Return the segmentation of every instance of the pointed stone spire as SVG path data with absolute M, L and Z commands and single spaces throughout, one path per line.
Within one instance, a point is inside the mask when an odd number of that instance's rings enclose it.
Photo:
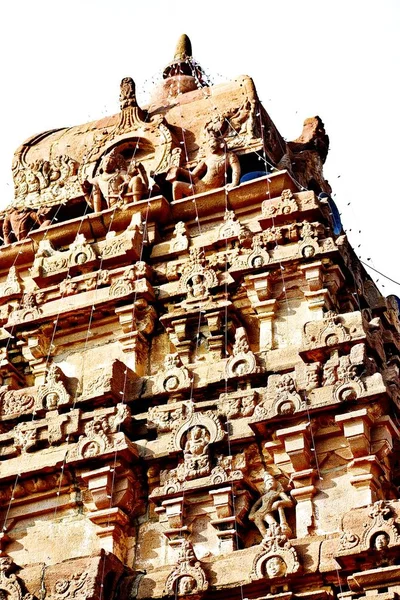
M 165 79 L 176 76 L 184 76 L 191 77 L 196 81 L 196 87 L 205 85 L 203 69 L 192 59 L 192 45 L 190 39 L 186 34 L 182 34 L 179 39 L 176 48 L 173 61 L 167 65 L 163 73 L 163 78 Z
M 179 39 L 175 51 L 174 60 L 178 60 L 183 61 L 188 58 L 192 57 L 192 47 L 190 39 L 186 34 L 182 34 Z
M 151 98 L 150 106 L 164 105 L 171 102 L 171 99 L 183 94 L 197 90 L 199 88 L 209 85 L 206 80 L 203 70 L 192 57 L 192 45 L 190 39 L 186 34 L 182 34 L 179 39 L 174 54 L 174 58 L 165 68 L 163 72 L 163 81 L 155 88 Z

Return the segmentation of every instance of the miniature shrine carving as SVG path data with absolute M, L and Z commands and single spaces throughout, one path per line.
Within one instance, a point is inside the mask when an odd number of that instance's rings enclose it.
M 200 598 L 208 588 L 209 586 L 205 573 L 195 555 L 191 543 L 187 541 L 184 541 L 180 550 L 176 568 L 169 575 L 165 583 L 165 595 L 172 596 L 196 598 Z
M 266 578 L 270 580 L 276 580 L 284 578 L 289 578 L 300 571 L 301 568 L 295 548 L 291 544 L 285 535 L 281 531 L 278 525 L 270 533 L 270 535 L 264 538 L 260 546 L 260 551 L 254 560 L 251 575 L 251 579 L 261 579 Z

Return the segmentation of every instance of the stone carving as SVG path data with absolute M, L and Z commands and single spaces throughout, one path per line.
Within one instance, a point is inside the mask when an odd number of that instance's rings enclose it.
M 297 202 L 292 193 L 291 190 L 283 190 L 279 200 L 264 200 L 261 206 L 262 216 L 265 217 L 275 217 L 279 215 L 287 215 L 298 211 L 299 207 Z
M 390 506 L 384 500 L 379 500 L 373 504 L 368 514 L 370 521 L 366 525 L 360 541 L 360 550 L 366 550 L 372 547 L 380 551 L 383 547 L 392 546 L 396 546 L 400 545 L 400 536 Z
M 24 422 L 22 423 L 18 423 L 14 430 L 14 443 L 16 448 L 25 453 L 34 447 L 38 439 L 38 433 L 37 428 L 33 425 L 29 423 Z
M 59 406 L 70 403 L 70 397 L 66 389 L 63 381 L 64 379 L 64 375 L 60 368 L 56 364 L 52 363 L 47 370 L 46 381 L 44 385 L 39 386 L 37 394 L 39 400 L 42 406 L 49 410 L 56 410 Z
M 32 208 L 55 205 L 64 201 L 73 193 L 78 191 L 77 179 L 78 163 L 68 155 L 62 154 L 48 160 L 39 159 L 34 163 L 27 164 L 18 159 L 14 164 L 13 172 L 15 191 L 15 200 L 14 204 L 18 208 L 25 206 Z M 39 214 L 42 210 L 39 208 Z
M 12 558 L 4 554 L 0 555 L 0 598 L 3 600 L 34 600 L 34 596 L 28 593 L 24 593 L 18 577 L 13 573 L 14 565 Z
M 95 176 L 92 180 L 84 180 L 82 187 L 86 200 L 95 212 L 100 212 L 104 207 L 111 208 L 122 202 L 121 192 L 125 187 L 127 179 L 127 165 L 124 157 L 114 149 L 108 154 L 103 157 L 99 170 L 99 174 Z
M 174 431 L 171 446 L 176 451 L 183 451 L 184 458 L 183 462 L 178 470 L 178 479 L 193 479 L 209 475 L 211 471 L 211 463 L 209 446 L 223 439 L 225 435 L 218 417 L 210 411 L 205 413 L 199 413 L 189 410 L 188 417 L 185 421 L 179 423 Z
M 257 372 L 257 368 L 255 355 L 250 349 L 245 329 L 242 327 L 238 327 L 235 333 L 235 342 L 233 348 L 233 355 L 228 360 L 226 364 L 225 370 L 227 378 L 238 377 Z
M 132 159 L 128 167 L 124 182 L 120 186 L 120 195 L 126 204 L 132 202 L 135 203 L 146 197 L 150 197 L 148 177 L 143 164 Z
M 294 379 L 291 374 L 287 373 L 287 374 L 282 375 L 276 384 L 276 398 L 272 407 L 272 414 L 285 415 L 292 414 L 301 408 L 302 404 L 302 400 L 299 394 L 297 393 Z
M 79 438 L 77 445 L 70 455 L 71 459 L 82 458 L 92 458 L 115 449 L 113 434 L 117 433 L 121 425 L 127 420 L 130 415 L 130 410 L 126 405 L 121 403 L 115 407 L 114 414 L 103 416 L 96 416 L 89 422 L 85 426 L 84 430 L 85 434 Z
M 310 223 L 306 221 L 303 221 L 300 233 L 301 241 L 299 245 L 299 254 L 305 258 L 310 258 L 317 254 L 320 250 L 318 242 L 318 228 L 319 224 Z
M 184 463 L 186 475 L 187 478 L 192 479 L 199 477 L 206 476 L 210 473 L 210 464 L 209 447 L 210 435 L 207 429 L 200 425 L 195 425 L 187 431 L 183 450 L 184 452 Z
M 320 383 L 321 377 L 320 378 L 321 368 L 321 363 L 319 362 L 307 364 L 306 369 L 306 383 L 305 387 L 306 391 L 310 391 L 316 388 L 320 387 Z
M 203 251 L 197 248 L 190 249 L 190 256 L 188 261 L 184 266 L 179 284 L 179 289 L 186 292 L 187 296 L 187 302 L 194 303 L 205 300 L 209 297 L 211 289 L 219 284 L 215 271 L 211 268 L 205 265 L 205 259 Z
M 173 237 L 170 243 L 170 252 L 181 252 L 186 250 L 189 246 L 189 240 L 187 234 L 187 230 L 186 226 L 184 222 L 180 221 L 175 226 Z
M 359 374 L 360 366 L 365 366 L 366 361 L 365 344 L 357 344 L 351 348 L 349 355 L 339 356 L 338 350 L 331 351 L 330 357 L 325 363 L 323 367 L 322 384 L 326 386 L 331 385 L 335 385 L 333 396 L 336 401 L 352 400 L 362 395 L 365 390 L 365 386 Z
M 188 370 L 183 365 L 178 353 L 167 354 L 164 361 L 164 370 L 157 377 L 157 388 L 161 391 L 171 393 L 181 390 L 187 389 L 191 386 L 191 381 Z
M 68 253 L 64 252 L 59 252 L 54 249 L 49 239 L 44 239 L 40 240 L 38 249 L 36 253 L 33 265 L 32 272 L 32 277 L 43 276 L 68 268 Z
M 256 269 L 266 266 L 270 261 L 270 257 L 268 253 L 262 246 L 262 240 L 261 236 L 254 236 L 252 244 L 253 250 L 249 254 L 247 260 L 247 266 L 251 268 Z
M 137 278 L 136 276 L 134 267 L 131 266 L 126 268 L 121 277 L 120 277 L 110 286 L 109 293 L 110 298 L 117 298 L 122 297 L 128 295 L 134 291 L 134 283 Z
M 150 430 L 156 428 L 159 433 L 166 433 L 174 430 L 184 417 L 184 405 L 182 403 L 177 407 L 172 408 L 157 407 L 159 406 L 150 407 L 148 411 L 147 426 Z
M 75 598 L 79 598 L 84 597 L 84 588 L 87 582 L 88 576 L 88 572 L 81 572 L 72 574 L 70 579 L 61 578 L 56 581 L 54 585 L 52 598 L 55 600 L 65 600 Z
M 20 294 L 22 290 L 20 283 L 20 279 L 17 271 L 15 266 L 11 266 L 6 280 L 0 287 L 0 298 L 2 298 L 16 294 Z
M 256 502 L 251 509 L 248 518 L 254 522 L 263 537 L 273 534 L 278 525 L 281 532 L 286 538 L 291 537 L 292 533 L 287 521 L 284 509 L 292 507 L 293 503 L 291 499 L 284 490 L 281 483 L 269 473 L 265 473 L 264 478 L 264 494 Z
M 32 321 L 38 318 L 42 314 L 42 310 L 38 307 L 38 303 L 40 299 L 40 294 L 36 294 L 33 292 L 28 292 L 23 294 L 20 306 L 14 309 L 10 314 L 8 320 L 8 325 L 14 325 L 14 324 Z
M 0 415 L 10 417 L 26 413 L 31 412 L 35 404 L 35 400 L 34 396 L 26 392 L 26 390 L 0 390 Z
M 195 555 L 193 549 L 192 544 L 184 539 L 180 550 L 176 568 L 170 573 L 165 583 L 164 595 L 169 596 L 181 597 L 200 598 L 207 589 L 209 585 L 205 573 Z
M 226 416 L 228 420 L 239 418 L 252 416 L 258 401 L 258 393 L 253 390 L 248 391 L 244 389 L 243 391 L 224 393 L 220 395 L 218 406 L 219 406 L 219 414 Z
M 90 244 L 86 240 L 84 234 L 77 234 L 76 238 L 69 248 L 68 264 L 69 266 L 80 265 L 87 263 L 96 259 L 96 256 L 93 249 Z
M 378 552 L 380 557 L 387 549 L 400 545 L 400 537 L 393 513 L 390 503 L 383 500 L 379 500 L 369 507 L 368 515 L 369 521 L 364 523 L 363 531 L 359 535 L 352 531 L 344 531 L 339 540 L 337 556 L 343 556 L 357 554 L 370 550 L 374 550 Z
M 130 77 L 126 77 L 121 80 L 120 87 L 120 94 L 119 98 L 120 102 L 120 109 L 122 110 L 126 108 L 133 107 L 137 107 L 136 92 L 136 88 L 134 80 Z
M 70 245 L 68 251 L 59 251 L 55 250 L 50 241 L 46 239 L 40 241 L 38 250 L 35 256 L 32 271 L 32 278 L 45 277 L 70 268 L 76 266 L 80 266 L 95 260 L 96 255 L 91 245 L 86 240 L 84 234 L 77 233 L 75 240 Z
M 144 298 L 138 298 L 134 303 L 133 317 L 135 324 L 135 329 L 145 335 L 149 335 L 153 332 L 155 324 L 157 317 L 157 313 L 154 307 Z
M 192 195 L 199 194 L 215 189 L 223 187 L 227 184 L 227 174 L 226 172 L 228 165 L 232 172 L 232 183 L 227 185 L 227 189 L 235 187 L 239 184 L 240 176 L 240 166 L 239 161 L 234 153 L 226 151 L 225 141 L 212 129 L 206 131 L 207 138 L 205 151 L 207 156 L 197 165 L 193 171 L 188 171 L 187 169 L 172 167 L 167 174 L 167 180 L 172 182 L 172 187 L 173 199 L 176 201 Z
M 251 574 L 251 578 L 255 580 L 267 578 L 272 580 L 285 578 L 300 571 L 300 565 L 297 554 L 287 537 L 282 531 L 279 525 L 275 525 L 264 538 L 261 544 L 260 552 L 255 557 Z
M 324 346 L 328 347 L 333 347 L 339 344 L 350 340 L 351 336 L 343 324 L 342 317 L 334 312 L 329 310 L 325 315 L 323 321 L 312 321 L 305 324 L 303 329 L 304 343 L 305 347 L 311 347 L 309 348 Z
M 234 238 L 239 238 L 242 232 L 242 227 L 239 221 L 236 220 L 236 216 L 234 211 L 226 211 L 224 215 L 224 223 L 218 230 L 216 238 L 218 240 L 228 240 Z

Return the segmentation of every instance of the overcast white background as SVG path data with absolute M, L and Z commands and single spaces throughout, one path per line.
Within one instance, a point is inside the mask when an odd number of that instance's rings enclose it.
M 362 260 L 399 282 L 400 196 L 398 181 L 400 153 L 400 118 L 399 61 L 400 2 L 396 0 L 330 0 L 198 1 L 68 0 L 63 1 L 20 0 L 2 4 L 2 32 L 0 38 L 2 69 L 0 169 L 0 207 L 12 201 L 13 189 L 10 168 L 13 152 L 24 139 L 41 131 L 83 123 L 118 111 L 119 84 L 122 77 L 131 76 L 136 80 L 139 103 L 145 104 L 148 91 L 160 77 L 163 67 L 172 59 L 176 42 L 181 33 L 187 33 L 192 40 L 193 54 L 216 84 L 245 73 L 253 77 L 261 100 L 283 136 L 289 140 L 299 136 L 305 117 L 319 115 L 324 122 L 331 146 L 325 168 L 325 177 L 329 180 L 349 238 Z M 383 293 L 400 295 L 400 286 L 371 273 Z

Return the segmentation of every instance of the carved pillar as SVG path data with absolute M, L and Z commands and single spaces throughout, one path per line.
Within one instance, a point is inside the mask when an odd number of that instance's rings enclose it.
M 129 355 L 127 364 L 137 375 L 142 376 L 145 374 L 149 345 L 146 337 L 153 331 L 155 318 L 155 309 L 150 305 L 148 305 L 146 300 L 142 299 L 132 304 L 116 308 L 115 311 L 119 319 L 123 332 L 118 338 L 122 345 L 123 351 Z M 137 305 L 142 302 L 146 303 L 144 307 L 140 306 L 138 309 Z
M 34 379 L 33 385 L 42 385 L 45 383 L 46 375 L 46 369 L 48 361 L 54 348 L 51 344 L 53 329 L 50 325 L 43 325 L 34 331 L 22 332 L 21 335 L 24 341 L 22 343 L 22 353 L 24 357 L 29 363 Z
M 277 300 L 270 298 L 272 291 L 272 275 L 269 273 L 264 273 L 245 277 L 245 283 L 248 297 L 249 297 L 252 307 L 256 313 L 260 325 L 259 342 L 259 350 L 262 351 L 274 349 L 274 332 L 273 323 L 277 306 Z
M 175 318 L 171 318 L 167 315 L 161 318 L 172 343 L 175 347 L 178 354 L 181 360 L 184 365 L 190 363 L 190 358 L 193 345 L 192 340 L 187 340 L 187 327 L 188 321 L 186 317 Z
M 217 489 L 210 490 L 208 494 L 212 497 L 216 516 L 217 517 L 211 520 L 211 525 L 217 529 L 217 535 L 220 541 L 220 548 L 221 554 L 228 554 L 238 549 L 238 542 L 240 538 L 239 530 L 243 525 L 242 520 L 247 512 L 250 502 L 250 494 L 245 490 L 236 490 L 232 487 L 225 487 Z M 234 501 L 236 494 L 240 494 L 242 502 L 241 507 Z
M 288 471 L 292 471 L 291 478 L 295 488 L 291 491 L 291 496 L 296 499 L 296 537 L 300 537 L 309 535 L 309 529 L 313 527 L 314 519 L 314 509 L 312 499 L 316 492 L 314 482 L 317 477 L 317 471 L 311 466 L 312 462 L 313 451 L 311 447 L 311 438 L 309 425 L 305 423 L 300 425 L 276 431 L 279 442 L 267 442 L 265 445 L 266 450 L 272 454 L 274 462 L 277 466 L 282 467 Z
M 312 263 L 300 265 L 299 269 L 302 271 L 309 289 L 303 293 L 306 299 L 311 316 L 311 320 L 318 320 L 323 319 L 325 310 L 329 310 L 333 308 L 333 300 L 345 279 L 343 274 L 338 265 L 333 265 L 329 267 L 325 266 L 322 261 L 316 261 Z
M 304 296 L 307 301 L 312 320 L 319 320 L 323 318 L 324 310 L 326 307 L 329 294 L 327 289 L 323 287 L 323 266 L 321 260 L 313 263 L 302 265 L 298 268 L 302 271 L 307 283 L 309 290 L 304 292 Z
M 127 536 L 132 535 L 129 529 L 130 518 L 142 512 L 144 505 L 142 500 L 141 485 L 133 470 L 123 467 L 119 462 L 95 470 L 84 473 L 80 475 L 87 485 L 97 510 L 88 513 L 88 517 L 98 528 L 96 534 L 101 541 L 101 547 L 105 550 L 113 553 L 124 562 L 126 558 L 127 546 Z
M 342 429 L 353 456 L 353 460 L 348 465 L 348 470 L 351 475 L 350 482 L 356 492 L 357 498 L 357 506 L 369 505 L 379 498 L 377 493 L 380 487 L 379 479 L 382 475 L 382 468 L 376 455 L 371 455 L 371 431 L 373 420 L 365 407 L 364 408 L 359 410 L 335 416 L 335 420 Z
M 190 532 L 188 527 L 184 523 L 185 517 L 184 496 L 179 496 L 179 497 L 168 499 L 162 502 L 160 507 L 156 508 L 155 511 L 161 518 L 163 516 L 167 518 L 168 528 L 163 532 L 168 539 L 169 545 L 172 547 L 179 547 L 182 545 L 183 541 Z

